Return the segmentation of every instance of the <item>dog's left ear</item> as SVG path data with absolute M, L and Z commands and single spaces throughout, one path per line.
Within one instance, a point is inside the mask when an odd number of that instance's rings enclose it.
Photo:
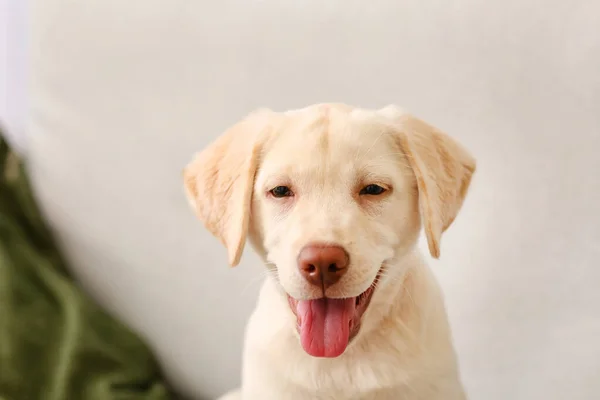
M 389 106 L 379 111 L 383 115 L 392 119 L 394 125 L 398 130 L 398 137 L 399 143 L 415 175 L 418 189 L 420 211 L 431 255 L 435 258 L 439 258 L 441 235 L 452 223 L 460 210 L 469 187 L 476 165 L 475 159 L 455 140 L 425 122 L 394 106 Z
M 251 198 L 261 145 L 268 133 L 273 112 L 265 109 L 253 113 L 232 127 L 196 156 L 192 162 L 186 166 L 183 173 L 185 190 L 188 200 L 198 217 L 209 231 L 223 243 L 228 252 L 228 259 L 231 266 L 235 266 L 239 263 L 244 247 L 249 227 Z

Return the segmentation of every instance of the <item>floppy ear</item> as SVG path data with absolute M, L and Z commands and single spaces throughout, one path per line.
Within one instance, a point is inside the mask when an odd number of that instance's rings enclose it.
M 254 181 L 261 145 L 267 133 L 271 111 L 261 110 L 250 115 L 232 127 L 195 157 L 193 161 L 184 169 L 184 182 L 186 195 L 196 214 L 208 230 L 222 242 L 227 249 L 230 266 L 235 266 L 239 263 L 246 239 L 250 217 L 250 207 Z
M 419 196 L 419 206 L 422 217 L 430 253 L 435 258 L 439 258 L 441 234 L 452 224 L 462 205 L 470 184 L 472 175 L 476 168 L 476 163 L 473 157 L 457 142 L 449 136 L 417 118 L 394 106 L 388 106 L 382 110 L 382 114 L 392 117 L 399 130 L 399 141 L 416 178 Z

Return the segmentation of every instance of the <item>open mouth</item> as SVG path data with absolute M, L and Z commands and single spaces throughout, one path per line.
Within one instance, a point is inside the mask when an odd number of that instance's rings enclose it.
M 350 342 L 359 332 L 362 317 L 368 306 L 380 276 L 379 272 L 369 288 L 358 296 L 347 298 L 329 298 L 325 297 L 311 300 L 296 300 L 288 295 L 288 302 L 292 311 L 297 316 L 297 326 L 302 346 L 309 355 L 316 357 L 338 357 L 344 352 Z

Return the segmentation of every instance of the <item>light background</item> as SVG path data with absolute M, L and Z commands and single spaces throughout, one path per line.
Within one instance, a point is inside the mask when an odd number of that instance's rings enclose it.
M 12 143 L 20 149 L 24 148 L 26 111 L 26 47 L 27 42 L 26 38 L 27 32 L 26 19 L 29 0 L 0 0 L 0 124 L 4 129 Z
M 593 1 L 526 0 L 286 1 L 88 0 L 36 0 L 33 9 L 30 48 L 30 117 L 26 120 L 28 148 L 36 189 L 81 281 L 96 298 L 142 333 L 155 349 L 172 381 L 186 394 L 208 399 L 238 384 L 243 328 L 254 302 L 262 268 L 249 250 L 240 268 L 227 269 L 225 252 L 192 216 L 182 194 L 180 172 L 191 156 L 250 110 L 263 105 L 281 110 L 329 100 L 371 107 L 397 103 L 458 138 L 478 157 L 479 169 L 462 213 L 442 241 L 442 261 L 431 263 L 444 289 L 466 386 L 473 400 L 588 400 L 600 398 L 600 216 L 600 34 L 600 3 Z

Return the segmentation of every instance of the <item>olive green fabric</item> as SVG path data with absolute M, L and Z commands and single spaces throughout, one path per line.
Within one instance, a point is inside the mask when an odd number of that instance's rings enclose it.
M 138 337 L 100 308 L 83 293 L 69 276 L 65 264 L 37 208 L 30 189 L 26 173 L 21 161 L 11 150 L 0 133 L 0 400 L 43 400 L 166 399 L 170 396 L 151 353 Z

